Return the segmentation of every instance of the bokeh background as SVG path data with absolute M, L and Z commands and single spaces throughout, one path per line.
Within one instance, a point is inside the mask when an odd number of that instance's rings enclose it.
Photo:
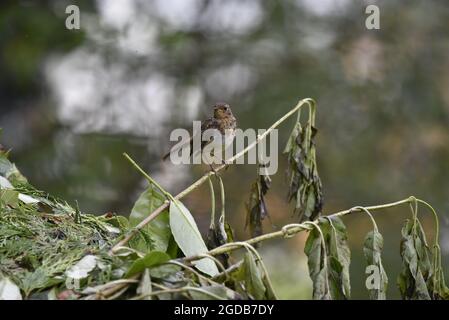
M 406 1 L 299 0 L 281 1 L 244 0 L 185 0 L 12 1 L 2 0 L 0 6 L 0 125 L 3 129 L 1 143 L 12 150 L 11 158 L 35 186 L 79 205 L 82 211 L 100 214 L 110 211 L 126 216 L 146 183 L 121 155 L 126 151 L 167 189 L 176 194 L 208 170 L 201 166 L 174 166 L 160 161 L 160 157 L 170 147 L 169 134 L 174 127 L 191 128 L 191 121 L 209 116 L 213 102 L 225 101 L 231 104 L 242 128 L 266 128 L 295 105 L 300 98 L 311 97 L 317 100 L 317 148 L 319 169 L 324 186 L 326 214 L 357 205 L 371 205 L 395 201 L 413 194 L 432 203 L 440 214 L 443 264 L 448 272 L 449 252 L 449 6 L 447 1 Z M 305 233 L 291 239 L 265 243 L 261 249 L 279 296 L 283 298 L 306 299 L 311 297 L 311 285 L 303 252 Z M 249 233 L 244 230 L 245 206 L 251 183 L 256 177 L 255 165 L 237 165 L 223 173 L 227 196 L 227 213 L 239 240 L 247 239 Z M 399 252 L 400 229 L 409 212 L 407 208 L 397 208 L 374 213 L 385 239 L 384 264 L 390 279 L 388 298 L 399 298 L 395 280 L 401 268 Z M 351 276 L 354 298 L 367 299 L 362 248 L 363 238 L 371 227 L 368 218 L 360 214 L 345 218 L 352 252 Z M 279 169 L 267 198 L 271 221 L 264 221 L 265 232 L 274 231 L 284 224 L 294 222 L 291 205 L 286 204 L 285 157 L 281 155 Z M 208 228 L 210 208 L 208 186 L 203 186 L 184 199 L 204 232 Z M 81 11 L 81 30 L 66 30 L 65 7 L 76 3 Z M 381 30 L 365 29 L 365 7 L 369 4 L 379 5 Z M 280 148 L 284 145 L 293 124 L 292 119 L 279 128 Z M 422 209 L 421 214 L 429 239 L 433 236 L 433 222 L 429 213 Z

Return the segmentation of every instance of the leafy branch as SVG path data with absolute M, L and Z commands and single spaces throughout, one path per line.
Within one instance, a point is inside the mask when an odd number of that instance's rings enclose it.
M 242 242 L 233 242 L 232 237 L 227 236 L 225 217 L 225 195 L 223 183 L 220 177 L 216 175 L 220 184 L 222 205 L 222 212 L 217 226 L 215 219 L 215 193 L 211 177 L 215 173 L 209 172 L 175 197 L 164 190 L 150 177 L 126 154 L 127 159 L 145 176 L 151 185 L 157 188 L 167 200 L 154 210 L 110 250 L 111 254 L 121 248 L 143 228 L 165 211 L 170 206 L 170 225 L 172 218 L 172 212 L 184 211 L 183 215 L 194 224 L 194 231 L 199 234 L 193 219 L 188 211 L 178 200 L 208 180 L 211 193 L 211 220 L 208 237 L 208 251 L 200 236 L 194 252 L 187 244 L 188 238 L 181 239 L 179 233 L 172 229 L 173 235 L 186 257 L 172 260 L 194 265 L 203 272 L 216 278 L 219 274 L 215 266 L 220 266 L 225 277 L 229 279 L 228 260 L 232 251 L 242 248 L 249 250 L 243 262 L 238 262 L 238 270 L 247 276 L 234 276 L 234 280 L 239 279 L 243 281 L 246 292 L 249 296 L 257 299 L 275 297 L 266 269 L 253 246 L 257 246 L 260 242 L 277 238 L 289 238 L 302 231 L 311 231 L 304 250 L 308 258 L 309 272 L 314 284 L 313 297 L 317 299 L 350 299 L 350 283 L 349 276 L 350 250 L 347 244 L 346 228 L 340 217 L 357 212 L 362 212 L 368 215 L 373 225 L 373 230 L 366 235 L 363 249 L 368 265 L 378 271 L 378 281 L 368 288 L 371 299 L 385 299 L 388 282 L 388 278 L 382 264 L 381 255 L 383 247 L 383 238 L 370 211 L 379 210 L 408 204 L 412 207 L 413 219 L 407 222 L 403 230 L 403 240 L 401 244 L 401 253 L 404 265 L 404 270 L 398 279 L 399 288 L 404 298 L 445 298 L 449 296 L 441 266 L 441 254 L 438 242 L 439 236 L 439 225 L 437 213 L 428 203 L 413 196 L 396 202 L 366 207 L 357 206 L 350 209 L 337 212 L 320 218 L 323 202 L 323 195 L 320 177 L 317 170 L 314 137 L 316 133 L 315 122 L 316 103 L 311 99 L 304 99 L 246 148 L 228 161 L 230 163 L 242 156 L 261 141 L 275 128 L 297 111 L 297 120 L 284 152 L 289 158 L 288 180 L 289 184 L 288 201 L 295 199 L 295 211 L 300 217 L 300 223 L 288 224 L 278 231 L 262 234 L 262 220 L 268 215 L 264 197 L 270 186 L 270 178 L 260 174 L 258 166 L 258 178 L 252 187 L 247 207 L 247 225 L 253 238 Z M 435 219 L 436 233 L 432 252 L 428 249 L 424 233 L 417 217 L 418 203 L 429 208 Z M 301 109 L 306 104 L 309 108 L 309 119 L 304 128 L 300 121 Z M 212 265 L 199 267 L 198 263 L 206 258 Z M 261 263 L 262 275 L 258 272 L 257 263 Z M 227 165 L 222 165 L 216 171 L 222 170 Z M 241 286 L 235 283 L 236 288 Z
M 309 231 L 313 228 L 310 224 L 310 220 L 305 222 L 289 224 L 282 227 L 281 230 L 254 237 L 242 242 L 253 245 L 269 240 L 280 238 L 289 238 L 303 231 Z M 330 214 L 324 217 L 332 219 L 358 212 L 363 212 L 366 210 L 372 211 L 395 207 L 415 201 L 416 197 L 410 197 L 408 198 L 394 202 L 385 204 L 363 207 L 358 206 L 345 210 Z M 209 255 L 217 255 L 240 249 L 240 245 L 233 246 L 233 242 L 226 245 L 227 246 L 218 247 L 208 252 Z M 184 258 L 185 261 L 192 261 L 200 257 L 193 256 Z M 319 224 L 319 219 L 315 219 L 312 223 Z

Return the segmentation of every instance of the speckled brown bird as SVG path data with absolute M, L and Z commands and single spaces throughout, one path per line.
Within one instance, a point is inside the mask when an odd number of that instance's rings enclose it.
M 228 104 L 223 102 L 219 102 L 213 106 L 214 112 L 213 117 L 207 119 L 202 122 L 201 127 L 201 137 L 206 130 L 211 129 L 217 129 L 222 135 L 222 141 L 214 141 L 213 139 L 208 141 L 201 141 L 201 150 L 203 150 L 205 146 L 211 143 L 216 143 L 225 147 L 230 144 L 233 140 L 235 135 L 235 130 L 237 126 L 237 121 L 232 112 L 231 108 Z M 195 152 L 199 150 L 193 150 L 193 137 L 191 137 L 189 141 L 164 155 L 163 160 L 165 160 L 169 157 L 171 153 L 178 150 L 190 143 L 190 157 Z

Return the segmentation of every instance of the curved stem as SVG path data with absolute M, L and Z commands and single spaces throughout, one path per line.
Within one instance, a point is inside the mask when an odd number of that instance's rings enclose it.
M 439 221 L 437 213 L 431 205 L 425 201 L 420 199 L 416 199 L 416 201 L 423 204 L 428 207 L 433 214 L 435 221 L 435 233 L 434 246 L 439 244 Z
M 215 194 L 213 184 L 210 178 L 208 180 L 210 189 L 211 199 L 211 219 L 209 228 L 212 229 L 214 228 L 215 224 Z
M 321 240 L 324 256 L 323 255 L 324 266 L 326 269 L 326 274 L 328 271 L 328 267 L 327 254 L 325 240 L 323 233 L 317 222 L 308 221 L 304 223 L 306 224 L 310 224 L 319 232 Z M 327 275 L 325 278 L 326 282 L 327 290 L 330 290 L 329 281 Z M 330 224 L 330 218 L 328 217 Z
M 223 223 L 225 223 L 225 192 L 224 185 L 222 179 L 219 175 L 217 175 L 218 181 L 219 179 L 220 188 L 221 194 L 220 192 L 221 198 L 221 217 L 219 217 L 223 219 Z
M 359 209 L 366 213 L 369 217 L 370 218 L 373 225 L 374 230 L 377 231 L 378 231 L 377 223 L 376 222 L 371 213 L 366 208 L 361 206 L 356 206 L 358 207 L 354 207 L 354 209 Z

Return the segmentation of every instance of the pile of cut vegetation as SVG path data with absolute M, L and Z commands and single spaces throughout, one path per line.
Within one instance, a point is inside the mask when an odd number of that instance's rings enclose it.
M 245 255 L 226 270 L 219 260 L 211 256 L 203 257 L 208 250 L 189 211 L 178 201 L 172 201 L 171 205 L 143 228 L 135 229 L 138 224 L 165 201 L 166 197 L 151 184 L 138 198 L 128 218 L 111 214 L 99 216 L 83 213 L 67 203 L 33 187 L 8 158 L 8 152 L 0 151 L 0 299 L 204 299 L 262 299 L 275 297 L 264 266 L 257 252 L 249 250 Z M 121 246 L 112 254 L 112 247 L 134 231 L 134 235 L 127 246 Z M 194 258 L 185 260 L 187 252 Z
M 33 298 L 57 298 L 59 293 L 57 288 L 65 289 L 78 285 L 83 281 L 88 281 L 90 287 L 122 277 L 124 264 L 120 259 L 109 256 L 108 251 L 115 240 L 123 231 L 117 217 L 99 216 L 83 214 L 66 203 L 34 188 L 12 163 L 8 160 L 6 152 L 0 152 L 0 289 L 1 297 L 11 299 L 24 297 Z M 73 296 L 77 296 L 73 290 Z

